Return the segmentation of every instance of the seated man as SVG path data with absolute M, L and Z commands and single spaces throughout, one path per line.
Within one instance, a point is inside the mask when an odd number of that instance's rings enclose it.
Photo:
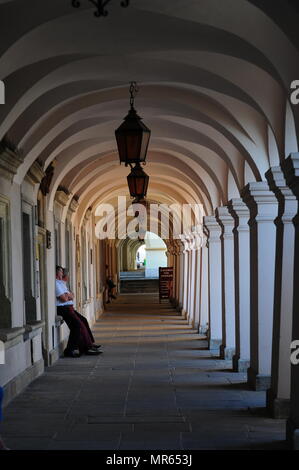
M 99 350 L 99 346 L 95 345 L 89 326 L 89 324 L 87 329 L 86 322 L 84 322 L 75 311 L 73 305 L 73 294 L 69 292 L 64 281 L 62 280 L 63 272 L 63 268 L 57 265 L 56 270 L 56 298 L 57 314 L 62 317 L 70 329 L 70 333 L 68 343 L 64 353 L 65 357 L 78 357 L 82 354 L 93 355 L 98 355 L 102 353 Z
M 99 349 L 102 346 L 96 344 L 91 330 L 87 319 L 77 311 L 75 309 L 74 311 L 77 316 L 84 324 L 88 332 L 90 338 L 93 344 L 93 348 Z M 73 305 L 74 294 L 70 291 L 68 283 L 69 283 L 69 273 L 67 269 L 63 267 L 63 271 L 62 280 L 65 284 L 66 287 L 69 294 L 69 298 L 73 300 L 68 301 L 70 305 Z

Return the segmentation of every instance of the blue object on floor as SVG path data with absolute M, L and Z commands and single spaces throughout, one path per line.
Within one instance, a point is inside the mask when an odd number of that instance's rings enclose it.
M 0 423 L 2 420 L 2 407 L 3 393 L 3 389 L 0 385 Z

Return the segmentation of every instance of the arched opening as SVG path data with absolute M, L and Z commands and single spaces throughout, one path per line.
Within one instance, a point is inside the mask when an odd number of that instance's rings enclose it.
M 144 244 L 138 248 L 136 255 L 136 264 L 137 270 L 140 270 L 145 268 L 146 258 L 146 245 Z
M 147 231 L 142 240 L 133 240 L 129 237 L 120 244 L 118 248 L 119 269 L 120 289 L 120 293 L 127 293 L 158 292 L 159 267 L 163 267 L 167 266 L 167 254 L 166 256 L 167 247 L 162 238 L 152 232 Z

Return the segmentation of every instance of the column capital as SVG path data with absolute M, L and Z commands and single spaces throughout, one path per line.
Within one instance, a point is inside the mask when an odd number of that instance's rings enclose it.
M 285 176 L 281 167 L 277 166 L 278 167 L 271 167 L 265 174 L 270 188 L 274 193 L 278 199 L 282 196 L 286 199 L 287 198 L 294 199 L 295 196 L 290 188 L 287 184 Z
M 235 220 L 236 224 L 235 228 L 238 232 L 245 231 L 243 232 L 247 232 L 249 231 L 249 227 L 248 223 L 250 214 L 249 210 L 247 206 L 241 198 L 232 198 L 228 203 L 228 209 L 232 216 Z
M 64 188 L 60 187 L 59 186 L 55 194 L 55 202 L 56 202 L 62 206 L 67 206 L 67 205 L 72 199 L 73 195 L 70 193 Z
M 243 200 L 248 206 L 247 200 L 250 204 L 251 202 L 262 203 L 266 203 L 264 204 L 270 203 L 276 199 L 269 187 L 268 183 L 265 181 L 261 181 L 259 182 L 250 182 L 242 189 L 241 194 Z
M 19 152 L 11 150 L 2 143 L 0 141 L 0 164 L 1 176 L 2 176 L 12 182 L 14 177 L 17 173 L 19 167 L 24 161 L 24 156 L 19 153 Z
M 193 242 L 193 246 L 192 249 L 196 251 L 197 250 L 203 245 L 203 237 L 202 226 L 200 230 L 196 230 L 192 231 Z
M 282 169 L 286 180 L 287 185 L 290 187 L 294 195 L 298 198 L 299 196 L 299 152 L 295 153 L 291 153 L 288 158 L 285 159 L 281 164 Z
M 208 233 L 208 242 L 220 242 L 220 238 L 222 230 L 215 216 L 204 216 L 204 227 L 207 229 Z
M 184 245 L 181 241 L 179 246 L 178 244 L 178 254 L 179 256 L 183 254 L 184 252 Z
M 179 236 L 182 243 L 184 247 L 183 251 L 181 252 L 186 253 L 189 251 L 189 243 L 188 236 L 185 234 L 180 234 Z
M 177 239 L 173 239 L 174 253 L 175 256 L 179 256 L 183 251 L 183 246 L 181 241 Z
M 297 198 L 291 189 L 287 184 L 283 171 L 281 167 L 272 167 L 267 171 L 265 175 L 268 181 L 270 189 L 273 191 L 276 196 L 279 203 L 279 210 L 278 217 L 276 223 L 280 223 L 281 220 L 284 224 L 291 223 L 298 210 L 298 205 Z
M 178 256 L 183 253 L 184 246 L 183 245 L 182 241 L 179 239 L 173 239 L 173 247 L 174 255 L 177 256 Z
M 246 185 L 241 192 L 241 196 L 248 207 L 250 211 L 250 220 L 256 219 L 254 220 L 261 222 L 273 222 L 277 216 L 278 208 L 278 202 L 276 197 L 269 187 L 268 183 L 264 181 L 260 182 L 253 182 Z
M 167 249 L 167 253 L 169 253 L 171 255 L 175 255 L 176 253 L 176 247 L 173 241 L 171 240 L 167 242 L 166 243 Z
M 73 213 L 78 209 L 79 205 L 78 199 L 75 198 L 77 197 L 73 197 L 69 205 L 69 211 Z
M 190 252 L 193 251 L 194 247 L 194 237 L 192 233 L 193 232 L 189 232 L 186 234 L 186 238 L 188 245 L 187 250 L 185 250 Z
M 223 231 L 223 237 L 224 239 L 233 238 L 233 233 L 232 233 L 235 223 L 234 219 L 230 213 L 227 206 L 221 206 L 216 209 L 216 218 L 221 227 Z
M 42 166 L 38 160 L 36 160 L 31 166 L 26 175 L 25 178 L 31 185 L 40 184 L 45 175 L 45 173 L 42 168 Z

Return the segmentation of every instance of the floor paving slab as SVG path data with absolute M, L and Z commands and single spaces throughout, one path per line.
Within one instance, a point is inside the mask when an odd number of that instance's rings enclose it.
M 103 345 L 103 355 L 96 357 L 83 356 L 78 359 L 62 358 L 35 381 L 5 408 L 2 433 L 11 449 L 128 450 L 140 450 L 247 449 L 285 450 L 285 440 L 285 420 L 271 420 L 266 413 L 266 393 L 248 390 L 246 374 L 233 372 L 231 362 L 221 360 L 217 354 L 207 350 L 207 340 L 201 336 L 169 305 L 159 305 L 157 296 L 147 294 L 133 295 L 125 294 L 109 305 L 109 310 L 99 319 L 94 327 L 96 341 Z

